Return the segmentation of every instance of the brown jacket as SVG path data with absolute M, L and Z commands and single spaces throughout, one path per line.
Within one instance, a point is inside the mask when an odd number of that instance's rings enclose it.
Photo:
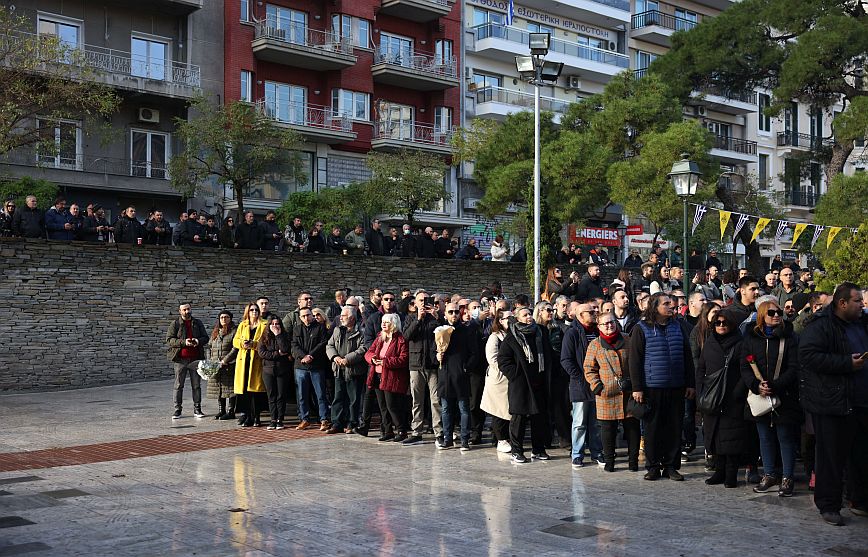
M 596 395 L 596 411 L 598 420 L 617 420 L 632 416 L 625 411 L 627 397 L 632 396 L 630 391 L 622 391 L 617 382 L 617 378 L 629 379 L 627 363 L 627 343 L 629 338 L 622 335 L 613 346 L 601 338 L 594 339 L 588 347 L 583 365 L 585 377 L 589 384 L 592 392 L 596 392 L 601 384 L 604 389 Z

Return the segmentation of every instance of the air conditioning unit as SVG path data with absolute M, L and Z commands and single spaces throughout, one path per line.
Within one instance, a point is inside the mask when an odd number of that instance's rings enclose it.
M 160 115 L 159 111 L 154 109 L 148 108 L 139 108 L 138 113 L 138 121 L 144 123 L 149 123 L 156 124 L 160 122 Z
M 576 75 L 567 76 L 567 89 L 581 89 L 581 84 L 580 77 Z
M 694 111 L 694 115 L 702 117 L 706 116 L 707 112 L 707 110 L 705 106 L 700 105 L 695 107 Z
M 468 197 L 463 199 L 463 208 L 466 210 L 475 210 L 481 199 L 477 198 Z
M 612 51 L 616 51 L 617 50 L 617 46 L 616 42 L 612 41 L 611 40 L 608 44 L 608 50 Z

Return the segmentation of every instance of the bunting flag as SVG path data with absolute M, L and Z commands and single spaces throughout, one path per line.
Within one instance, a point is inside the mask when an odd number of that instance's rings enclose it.
M 841 227 L 830 227 L 826 242 L 827 248 L 829 248 L 834 239 L 841 230 Z
M 823 231 L 825 228 L 825 226 L 814 225 L 814 229 L 815 228 L 811 244 L 811 245 L 812 250 L 817 241 L 820 235 Z
M 696 205 L 696 207 L 691 233 L 691 235 L 694 235 L 697 228 L 700 222 L 707 211 L 707 207 L 702 205 Z
M 726 228 L 730 220 L 731 216 L 731 212 L 729 211 L 719 210 L 720 230 L 720 239 L 723 240 Z
M 800 236 L 804 231 L 807 228 L 808 224 L 804 223 L 796 223 L 795 229 L 791 246 L 792 248 L 798 240 Z
M 779 221 L 775 237 L 775 243 L 779 243 L 785 230 L 787 229 L 789 224 L 788 221 Z
M 753 234 L 749 243 L 753 243 L 757 239 L 759 235 L 772 220 L 768 218 L 760 217 L 754 230 Z
M 750 215 L 744 214 L 740 214 L 739 219 L 736 225 L 734 230 L 733 237 L 737 237 L 739 233 L 749 219 Z

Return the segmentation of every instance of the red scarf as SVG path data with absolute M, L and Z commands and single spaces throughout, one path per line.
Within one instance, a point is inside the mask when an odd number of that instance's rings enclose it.
M 609 345 L 614 346 L 614 345 L 620 337 L 620 331 L 616 330 L 612 335 L 608 335 L 601 330 L 599 331 L 600 337 L 604 339 Z

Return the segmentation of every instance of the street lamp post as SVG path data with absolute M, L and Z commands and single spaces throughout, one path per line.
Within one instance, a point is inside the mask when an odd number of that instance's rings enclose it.
M 530 56 L 515 56 L 516 69 L 523 79 L 534 85 L 534 202 L 534 303 L 539 302 L 540 298 L 540 192 L 541 188 L 540 155 L 540 86 L 556 82 L 563 68 L 563 63 L 548 62 L 543 59 L 549 51 L 551 37 L 551 33 L 529 33 L 528 44 L 531 52 Z
M 701 173 L 698 164 L 688 159 L 690 154 L 682 153 L 682 159 L 673 164 L 669 177 L 677 195 L 683 200 L 683 241 L 682 245 L 684 277 L 682 285 L 686 296 L 690 296 L 688 281 L 691 280 L 689 274 L 688 223 L 688 199 L 695 194 L 701 177 Z

